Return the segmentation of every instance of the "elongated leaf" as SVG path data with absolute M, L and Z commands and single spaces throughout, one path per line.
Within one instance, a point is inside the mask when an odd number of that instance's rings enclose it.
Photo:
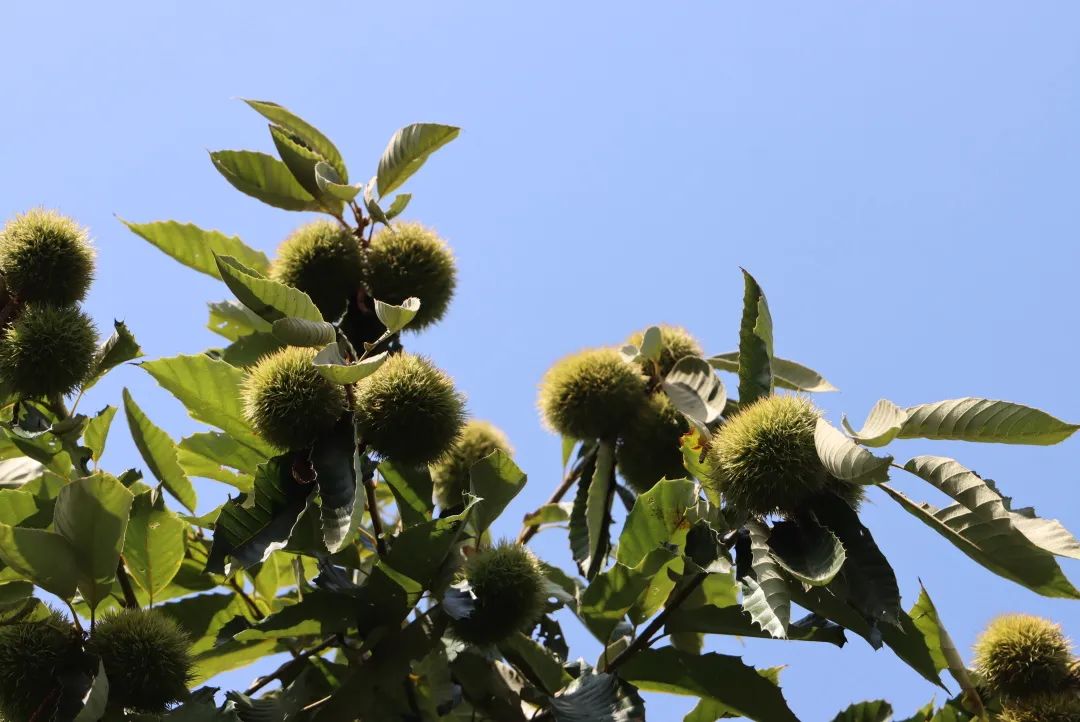
M 942 623 L 937 611 L 925 588 L 920 581 L 920 595 L 910 614 L 916 627 L 922 632 L 934 657 L 935 665 L 942 669 L 946 669 L 958 684 L 970 703 L 977 709 L 984 713 L 981 697 L 976 686 L 950 636 Z
M 64 677 L 65 687 L 60 700 L 56 719 L 64 719 L 69 718 L 70 710 L 79 709 L 73 718 L 73 722 L 99 722 L 105 713 L 109 694 L 109 685 L 103 662 L 98 658 L 96 666 L 96 673 L 86 680 L 69 687 L 66 683 L 73 680 L 68 676 Z
M 630 610 L 647 590 L 654 577 L 675 557 L 675 553 L 669 548 L 656 548 L 649 553 L 633 568 L 617 563 L 606 571 L 597 575 L 581 595 L 578 612 L 586 626 L 603 645 L 612 641 L 612 633 Z
M 887 399 L 880 399 L 872 408 L 862 428 L 857 432 L 852 429 L 846 417 L 842 417 L 842 424 L 849 434 L 855 441 L 864 446 L 877 447 L 885 446 L 899 435 L 908 417 L 908 413 Z
M 583 572 L 588 579 L 593 579 L 603 566 L 610 544 L 611 505 L 614 497 L 615 477 L 615 452 L 613 442 L 601 441 L 598 449 L 595 470 L 588 488 L 585 504 L 585 523 L 588 541 L 588 557 L 582 564 Z
M 299 184 L 325 207 L 340 210 L 341 202 L 325 193 L 320 187 L 316 177 L 316 166 L 321 162 L 325 164 L 323 157 L 295 140 L 281 128 L 271 125 L 269 129 L 279 156 Z M 337 173 L 327 165 L 329 171 L 337 178 Z
M 635 689 L 611 674 L 588 672 L 571 682 L 549 701 L 555 722 L 638 722 L 645 719 L 645 704 Z
M 967 397 L 906 408 L 907 419 L 898 438 L 923 438 L 1016 444 L 1049 445 L 1059 443 L 1073 434 L 1080 426 L 1064 422 L 1040 410 L 1011 402 Z
M 230 344 L 218 354 L 208 354 L 237 368 L 248 369 L 253 366 L 264 357 L 284 348 L 287 344 L 281 341 L 271 333 L 255 333 L 243 337 Z
M 317 476 L 316 481 L 321 504 L 320 509 L 324 542 L 328 551 L 336 554 L 349 539 L 356 495 L 357 476 L 354 461 L 356 442 L 352 414 L 346 414 L 337 423 L 332 431 L 324 437 L 317 439 L 312 449 L 311 460 Z
M 499 649 L 515 667 L 519 669 L 546 694 L 554 694 L 572 681 L 572 677 L 563 669 L 561 664 L 551 652 L 524 634 L 517 632 L 499 644 Z
M 73 481 L 61 489 L 54 510 L 54 525 L 57 532 L 69 542 L 79 569 L 79 589 L 92 610 L 110 593 L 123 546 L 133 499 L 132 493 L 115 478 L 102 472 Z
M 772 393 L 774 383 L 772 370 L 773 342 L 772 320 L 764 294 L 756 281 L 747 271 L 743 270 L 744 282 L 744 304 L 740 327 L 739 362 L 739 401 L 743 404 L 748 404 Z
M 235 301 L 230 300 L 208 304 L 210 311 L 210 319 L 207 325 L 208 329 L 234 342 L 243 337 L 257 333 L 269 333 L 272 329 L 271 325 L 245 306 Z
M 838 479 L 855 484 L 868 485 L 878 484 L 888 480 L 888 469 L 893 460 L 892 456 L 878 457 L 857 444 L 822 418 L 818 418 L 814 438 L 818 455 L 826 469 L 830 474 Z
M 418 313 L 421 306 L 421 300 L 414 297 L 408 297 L 399 306 L 383 302 L 376 299 L 374 303 L 376 315 L 386 328 L 388 333 L 396 333 L 408 325 Z
M 323 157 L 334 169 L 343 181 L 347 182 L 348 174 L 341 154 L 336 147 L 322 132 L 281 105 L 268 101 L 243 99 L 249 106 L 266 118 L 301 140 L 303 144 Z
M 523 525 L 531 527 L 542 527 L 546 525 L 569 521 L 571 511 L 573 504 L 569 502 L 564 502 L 560 503 L 546 504 L 527 514 L 523 518 Z
M 385 213 L 387 220 L 391 220 L 401 214 L 405 210 L 412 198 L 412 194 L 404 193 L 395 197 L 390 206 Z
M 230 184 L 240 191 L 269 205 L 286 210 L 299 211 L 317 211 L 322 209 L 321 205 L 295 178 L 283 162 L 267 154 L 250 151 L 235 151 L 226 150 L 212 152 L 210 156 L 214 165 Z
M 582 456 L 578 463 L 582 464 L 569 521 L 568 538 L 573 559 L 578 563 L 579 568 L 583 566 L 589 557 L 589 539 L 586 521 L 586 511 L 587 501 L 592 480 L 595 474 L 597 453 L 593 452 Z
M 804 392 L 817 393 L 833 392 L 839 390 L 816 372 L 796 362 L 777 357 L 773 357 L 772 366 L 774 385 L 779 388 Z M 716 369 L 732 372 L 737 374 L 739 369 L 739 351 L 734 351 L 713 356 L 706 360 Z
M 893 722 L 893 711 L 891 706 L 888 702 L 881 700 L 867 702 L 860 702 L 850 706 L 833 718 L 832 722 Z
M 665 628 L 670 634 L 701 633 L 772 639 L 772 635 L 760 628 L 740 605 L 719 606 L 708 604 L 692 608 L 680 607 L 668 617 Z M 788 639 L 794 641 L 826 642 L 842 648 L 846 641 L 843 628 L 818 617 L 791 622 L 788 626 Z
M 899 590 L 893 570 L 884 555 L 877 546 L 870 531 L 861 522 L 857 514 L 847 502 L 835 496 L 829 495 L 815 500 L 812 505 L 813 512 L 819 521 L 837 537 L 843 545 L 846 553 L 846 561 L 837 578 L 830 584 L 830 588 L 838 594 L 869 620 L 897 626 L 901 614 Z
M 627 518 L 620 536 L 616 560 L 628 567 L 634 567 L 650 552 L 662 545 L 670 545 L 680 548 L 684 545 L 691 523 L 691 515 L 695 508 L 698 499 L 694 483 L 688 480 L 662 480 L 646 492 L 639 495 Z
M 685 356 L 679 359 L 663 381 L 663 388 L 674 406 L 685 415 L 702 424 L 710 424 L 720 417 L 724 410 L 727 399 L 725 388 L 709 364 L 705 360 L 695 356 Z
M 127 569 L 132 579 L 146 594 L 151 605 L 169 585 L 180 569 L 185 555 L 185 536 L 186 524 L 174 513 L 165 508 L 161 495 L 151 491 L 135 496 L 123 547 L 123 555 Z
M 336 337 L 336 331 L 333 325 L 325 321 L 313 321 L 296 318 L 282 318 L 273 322 L 272 332 L 275 338 L 286 344 L 293 346 L 322 347 L 334 341 Z
M 95 357 L 93 368 L 87 380 L 83 384 L 81 388 L 85 391 L 91 388 L 109 371 L 124 362 L 136 359 L 142 356 L 143 352 L 137 341 L 124 322 L 120 321 L 114 321 L 114 333 L 101 345 Z
M 497 450 L 475 464 L 470 470 L 470 486 L 472 494 L 480 499 L 473 511 L 472 520 L 479 534 L 487 529 L 523 488 L 527 480 L 526 475 L 504 451 Z
M 396 465 L 388 460 L 382 460 L 378 467 L 379 473 L 390 488 L 395 498 L 402 521 L 406 527 L 431 520 L 434 506 L 432 499 L 433 485 L 429 470 L 425 468 L 412 468 L 406 465 Z
M 152 473 L 164 486 L 168 491 L 190 511 L 194 512 L 197 504 L 196 491 L 178 462 L 176 445 L 168 435 L 151 421 L 136 403 L 127 388 L 122 391 L 125 411 L 132 437 L 138 450 Z
M 1048 597 L 1080 598 L 1080 592 L 1070 583 L 1051 553 L 1035 545 L 1014 525 L 1011 517 L 992 505 L 984 505 L 973 511 L 962 504 L 954 504 L 940 510 L 927 503 L 917 503 L 901 493 L 883 484 L 882 489 L 907 511 L 939 533 L 969 557 L 994 573 Z
M 67 601 L 74 597 L 80 580 L 80 563 L 70 542 L 61 534 L 39 529 L 29 529 L 0 523 L 0 559 L 15 571 L 29 579 L 43 589 Z
M 742 607 L 747 611 L 754 622 L 775 638 L 786 638 L 789 623 L 791 600 L 788 585 L 784 578 L 780 567 L 770 552 L 768 545 L 769 529 L 759 522 L 751 521 L 746 525 L 750 534 L 752 575 L 746 576 L 740 580 L 742 587 Z
M 778 564 L 798 580 L 814 586 L 828 585 L 840 571 L 846 559 L 844 547 L 834 533 L 810 519 L 801 519 L 797 521 L 781 521 L 774 524 L 768 539 L 773 558 Z
M 216 230 L 205 230 L 193 224 L 173 221 L 161 221 L 145 223 L 134 223 L 120 219 L 129 229 L 184 265 L 216 278 L 221 278 L 214 255 L 227 255 L 237 258 L 241 263 L 262 273 L 268 272 L 269 264 L 267 257 L 260 251 L 251 248 L 236 236 L 228 236 Z
M 457 137 L 461 131 L 458 127 L 427 123 L 417 123 L 402 128 L 395 133 L 389 142 L 379 162 L 377 176 L 377 184 L 380 197 L 387 195 L 399 187 L 420 168 L 431 154 Z
M 245 266 L 231 256 L 216 256 L 218 267 L 224 281 L 242 303 L 264 319 L 271 323 L 284 318 L 296 318 L 314 322 L 322 322 L 322 316 L 308 295 L 292 287 L 264 277 L 256 271 Z
M 763 672 L 747 665 L 738 657 L 713 653 L 697 656 L 666 647 L 659 649 L 647 649 L 635 655 L 619 668 L 619 675 L 642 690 L 693 696 L 717 701 L 741 716 L 763 722 L 799 722 L 788 706 L 778 685 Z
M 204 458 L 218 465 L 232 468 L 252 476 L 256 473 L 257 466 L 267 460 L 267 456 L 240 443 L 228 435 L 217 432 L 199 432 L 181 440 L 179 447 L 181 452 L 186 451 Z
M 225 573 L 227 556 L 243 567 L 247 568 L 266 560 L 273 551 L 284 546 L 305 509 L 314 486 L 297 483 L 293 478 L 287 457 L 276 457 L 259 466 L 252 493 L 227 502 L 222 508 L 214 528 L 213 544 L 206 570 L 213 573 Z
M 84 445 L 91 450 L 93 460 L 98 461 L 102 456 L 113 418 L 118 408 L 109 405 L 88 421 L 83 434 Z
M 383 352 L 355 363 L 346 362 L 339 349 L 337 343 L 331 343 L 318 352 L 313 360 L 314 366 L 324 377 L 333 382 L 343 385 L 353 384 L 375 372 L 387 358 L 387 354 Z
M 153 376 L 158 383 L 177 398 L 186 407 L 193 418 L 221 429 L 241 443 L 267 456 L 271 455 L 271 448 L 256 435 L 244 417 L 240 391 L 244 376 L 243 371 L 224 362 L 214 360 L 204 355 L 187 356 L 181 355 L 142 363 L 141 367 Z

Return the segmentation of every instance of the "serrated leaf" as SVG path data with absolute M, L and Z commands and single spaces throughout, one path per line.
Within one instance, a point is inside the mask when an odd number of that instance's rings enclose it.
M 908 512 L 935 530 L 968 556 L 992 572 L 1048 597 L 1080 598 L 1080 592 L 1068 580 L 1050 552 L 1037 546 L 1014 524 L 1011 514 L 999 503 L 981 504 L 972 509 L 959 502 L 939 510 L 928 503 L 917 503 L 905 495 L 885 485 L 880 485 L 882 489 Z M 940 466 L 925 461 L 923 465 L 913 466 L 923 478 L 931 477 Z
M 648 553 L 663 545 L 670 545 L 678 549 L 684 545 L 698 498 L 694 483 L 688 480 L 661 480 L 643 494 L 638 495 L 633 507 L 628 515 L 619 538 L 617 561 L 629 567 L 636 567 Z
M 340 201 L 324 193 L 317 182 L 316 169 L 317 164 L 325 161 L 320 155 L 293 139 L 288 133 L 278 126 L 270 125 L 269 129 L 279 156 L 298 183 L 325 208 L 339 211 L 341 206 Z
M 796 362 L 774 356 L 772 360 L 772 368 L 774 385 L 779 388 L 810 393 L 824 393 L 839 390 L 817 372 Z M 739 369 L 739 351 L 734 351 L 713 356 L 706 360 L 716 369 L 731 372 L 737 374 Z
M 915 625 L 923 634 L 934 657 L 935 665 L 940 669 L 948 669 L 949 673 L 958 684 L 970 703 L 977 709 L 985 713 L 979 692 L 949 634 L 945 628 L 936 609 L 925 588 L 920 581 L 920 595 L 910 614 Z
M 151 605 L 169 585 L 180 569 L 185 556 L 185 533 L 187 526 L 176 514 L 166 509 L 159 494 L 151 491 L 135 496 L 123 546 L 123 555 L 130 577 L 146 594 Z
M 274 550 L 284 546 L 305 509 L 314 486 L 301 484 L 293 479 L 288 457 L 276 457 L 259 466 L 255 479 L 253 493 L 229 501 L 223 506 L 214 527 L 213 543 L 207 565 L 207 572 L 222 573 L 226 572 L 226 557 L 230 557 L 244 569 L 265 561 Z
M 833 477 L 850 483 L 862 485 L 873 485 L 888 481 L 888 469 L 893 460 L 892 456 L 878 457 L 857 444 L 822 418 L 818 418 L 815 430 L 814 439 L 818 455 L 825 468 Z
M 214 255 L 226 255 L 237 258 L 241 263 L 262 273 L 268 272 L 269 262 L 265 254 L 248 246 L 239 237 L 226 235 L 218 231 L 203 229 L 193 224 L 174 221 L 160 221 L 145 223 L 133 223 L 121 218 L 120 221 L 132 231 L 184 265 L 215 278 L 221 278 Z
M 341 154 L 333 143 L 322 132 L 281 105 L 272 102 L 249 99 L 243 99 L 245 103 L 270 121 L 302 140 L 303 144 L 319 154 L 330 164 L 342 179 L 347 180 L 348 176 L 346 167 Z
M 117 411 L 116 407 L 109 405 L 88 421 L 83 433 L 84 444 L 91 450 L 92 460 L 99 461 L 104 451 L 112 421 Z
M 337 331 L 333 325 L 323 320 L 315 321 L 291 317 L 276 319 L 272 325 L 272 332 L 274 337 L 283 343 L 293 346 L 310 347 L 322 347 L 335 341 Z
M 688 633 L 702 633 L 757 638 L 773 639 L 772 635 L 753 622 L 748 613 L 739 605 L 716 606 L 712 603 L 689 608 L 685 605 L 674 611 L 668 618 L 664 628 L 673 635 Z M 795 641 L 825 642 L 840 647 L 847 643 L 843 627 L 813 615 L 807 618 L 789 623 L 787 640 Z
M 590 486 L 595 472 L 597 454 L 593 452 L 581 457 L 581 472 L 578 476 L 577 487 L 569 518 L 568 538 L 573 559 L 581 568 L 589 558 L 589 538 L 586 520 L 586 509 Z
M 376 314 L 381 323 L 386 327 L 388 333 L 397 333 L 409 324 L 417 314 L 421 306 L 421 300 L 415 297 L 408 297 L 399 306 L 377 300 L 373 300 Z
M 312 448 L 311 461 L 315 471 L 320 501 L 320 513 L 322 525 L 323 540 L 329 553 L 336 553 L 349 541 L 356 495 L 357 478 L 354 463 L 356 444 L 352 414 L 346 414 L 337 423 L 331 432 L 316 440 Z
M 706 360 L 693 356 L 685 356 L 679 359 L 663 381 L 663 389 L 676 408 L 685 415 L 702 424 L 709 424 L 718 419 L 724 410 L 727 398 L 723 384 Z
M 898 438 L 920 438 L 1015 444 L 1048 445 L 1059 443 L 1073 434 L 1080 426 L 1064 422 L 1038 409 L 1010 402 L 968 397 L 906 408 L 907 418 Z
M 243 337 L 257 333 L 271 333 L 272 325 L 266 321 L 245 306 L 235 301 L 223 301 L 208 304 L 210 311 L 210 318 L 206 328 L 234 342 Z
M 79 570 L 78 589 L 91 608 L 95 608 L 111 591 L 122 549 L 133 499 L 132 493 L 114 477 L 101 473 L 73 481 L 61 489 L 54 510 L 54 528 L 69 543 Z
M 82 391 L 89 390 L 107 373 L 115 367 L 127 361 L 133 360 L 142 356 L 143 352 L 137 341 L 124 322 L 120 321 L 114 321 L 114 333 L 99 348 L 95 357 L 93 369 L 88 378 L 82 385 Z
M 632 657 L 618 669 L 621 676 L 642 690 L 693 696 L 716 701 L 728 707 L 734 712 L 749 719 L 764 722 L 799 722 L 788 706 L 779 687 L 765 670 L 758 670 L 745 664 L 740 657 L 711 653 L 697 656 L 666 647 L 659 649 L 646 649 Z
M 321 314 L 308 295 L 292 287 L 264 277 L 258 272 L 245 266 L 232 256 L 216 256 L 218 267 L 225 283 L 242 303 L 271 324 L 279 319 L 291 317 L 316 322 L 324 320 Z
M 355 363 L 348 363 L 342 355 L 337 343 L 331 343 L 318 352 L 313 360 L 314 366 L 324 377 L 333 382 L 343 385 L 353 384 L 375 372 L 387 358 L 386 352 L 380 353 Z
M 522 489 L 527 481 L 526 475 L 503 450 L 496 450 L 472 466 L 470 470 L 470 489 L 473 495 L 479 499 L 473 511 L 472 521 L 479 534 L 485 531 Z
M 639 722 L 645 719 L 645 703 L 633 688 L 612 675 L 590 671 L 572 681 L 549 701 L 555 722 Z
M 613 442 L 599 441 L 595 470 L 587 489 L 585 500 L 584 518 L 588 544 L 588 556 L 582 563 L 582 570 L 587 579 L 593 579 L 603 566 L 610 546 L 610 516 L 615 484 L 615 451 Z
M 836 535 L 808 517 L 797 521 L 791 520 L 780 521 L 774 524 L 768 539 L 768 545 L 775 561 L 784 569 L 801 582 L 814 586 L 828 585 L 840 571 L 846 559 L 844 547 Z
M 775 638 L 786 638 L 790 617 L 791 602 L 789 589 L 780 567 L 770 552 L 768 545 L 769 530 L 762 522 L 750 521 L 746 527 L 750 536 L 751 565 L 752 575 L 744 576 L 740 581 L 742 588 L 742 607 L 761 628 Z
M 872 408 L 862 428 L 857 432 L 853 430 L 846 417 L 842 417 L 842 424 L 852 439 L 864 446 L 873 447 L 881 447 L 886 445 L 898 436 L 908 416 L 906 412 L 887 399 L 880 399 Z
M 659 547 L 652 550 L 632 568 L 618 562 L 610 568 L 596 576 L 582 594 L 578 607 L 578 613 L 585 625 L 601 643 L 606 645 L 613 640 L 613 633 L 631 609 L 647 591 L 653 579 L 676 555 L 672 549 Z
M 378 164 L 377 183 L 380 197 L 385 196 L 399 187 L 420 168 L 431 154 L 457 137 L 461 128 L 443 125 L 426 123 L 417 123 L 401 128 L 391 138 Z
M 893 722 L 893 711 L 891 706 L 888 702 L 881 700 L 857 703 L 850 706 L 833 718 L 832 722 Z
M 189 510 L 194 512 L 197 504 L 195 489 L 178 462 L 176 445 L 170 437 L 150 420 L 136 403 L 126 387 L 122 392 L 126 416 L 131 434 L 136 446 L 151 472 L 164 486 L 169 492 Z
M 744 284 L 743 312 L 740 327 L 739 362 L 739 401 L 744 405 L 771 394 L 774 384 L 772 367 L 773 347 L 772 320 L 764 294 L 757 281 L 743 268 Z
M 322 206 L 294 177 L 285 163 L 267 154 L 257 152 L 224 150 L 210 153 L 213 164 L 229 183 L 238 190 L 269 205 L 286 210 L 297 211 L 322 211 Z

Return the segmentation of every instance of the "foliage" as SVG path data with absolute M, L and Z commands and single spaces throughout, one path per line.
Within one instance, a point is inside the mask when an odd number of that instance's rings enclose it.
M 176 221 L 128 222 L 126 227 L 184 265 L 221 281 L 234 299 L 210 303 L 208 327 L 222 338 L 221 347 L 138 364 L 206 428 L 177 441 L 124 391 L 124 415 L 148 472 L 108 473 L 99 466 L 116 407 L 88 416 L 77 409 L 86 391 L 113 369 L 143 354 L 131 331 L 121 321 L 100 348 L 54 349 L 26 335 L 46 302 L 75 318 L 92 270 L 93 253 L 76 222 L 42 210 L 14 219 L 1 237 L 0 447 L 0 563 L 0 709 L 7 719 L 97 722 L 435 720 L 643 720 L 643 690 L 696 698 L 691 722 L 737 716 L 769 722 L 798 719 L 782 695 L 779 668 L 754 669 L 737 656 L 702 651 L 707 634 L 845 645 L 850 633 L 893 653 L 933 686 L 947 670 L 961 694 L 918 711 L 912 720 L 1067 719 L 1075 712 L 1076 662 L 1053 636 L 1054 683 L 1037 691 L 1005 679 L 1036 658 L 1028 635 L 1003 646 L 996 626 L 967 668 L 926 590 L 906 610 L 888 557 L 859 515 L 859 500 L 875 488 L 990 571 L 1045 596 L 1080 598 L 1055 558 L 1080 558 L 1080 542 L 1058 523 L 1013 505 L 997 486 L 949 457 L 921 456 L 900 464 L 879 449 L 900 438 L 1044 445 L 1063 442 L 1079 427 L 1024 405 L 978 397 L 904 407 L 880 400 L 860 429 L 830 423 L 805 395 L 836 390 L 820 373 L 776 355 L 773 318 L 762 286 L 746 271 L 736 350 L 710 355 L 678 326 L 648 326 L 621 348 L 594 348 L 556 363 L 543 380 L 539 404 L 545 424 L 563 436 L 565 476 L 542 507 L 526 516 L 516 542 L 496 542 L 489 530 L 527 481 L 500 432 L 466 418 L 463 396 L 434 362 L 405 351 L 401 332 L 421 330 L 444 317 L 456 286 L 455 260 L 447 244 L 425 225 L 399 219 L 412 195 L 396 191 L 459 130 L 421 122 L 395 132 L 369 180 L 354 182 L 336 145 L 311 124 L 274 102 L 246 101 L 269 125 L 275 156 L 253 151 L 215 151 L 210 160 L 232 187 L 274 208 L 323 214 L 292 233 L 272 260 L 234 236 Z M 288 660 L 243 691 L 197 687 L 214 676 L 284 651 Z M 577 570 L 563 571 L 536 558 L 525 546 L 540 530 L 564 527 Z M 571 656 L 560 623 L 582 624 L 604 649 L 594 664 Z M 35 387 L 12 361 L 26 349 L 70 376 Z M 889 477 L 899 471 L 952 499 L 939 510 L 891 487 Z M 890 720 L 893 708 L 882 700 L 851 705 L 836 720 Z M 232 496 L 215 508 L 200 507 L 193 478 L 227 486 Z M 54 613 L 38 599 L 50 594 L 71 614 Z M 40 269 L 63 261 L 68 266 L 47 278 Z M 616 525 L 616 498 L 629 510 Z

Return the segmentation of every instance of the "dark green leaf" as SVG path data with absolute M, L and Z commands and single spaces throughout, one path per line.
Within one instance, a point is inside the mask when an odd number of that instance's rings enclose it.
M 762 397 L 770 395 L 773 389 L 773 373 L 772 369 L 773 341 L 772 321 L 765 296 L 757 282 L 747 271 L 743 270 L 745 291 L 742 318 L 740 326 L 739 365 L 739 401 L 743 404 L 748 404 Z
M 600 441 L 597 452 L 595 470 L 588 485 L 585 501 L 584 518 L 588 544 L 587 558 L 581 563 L 582 570 L 587 579 L 593 579 L 602 568 L 611 545 L 610 536 L 611 510 L 615 488 L 615 451 L 613 442 Z
M 772 361 L 773 380 L 776 387 L 795 391 L 824 393 L 839 390 L 816 372 L 796 362 L 780 358 L 775 356 Z M 714 368 L 738 374 L 739 366 L 739 351 L 734 351 L 710 357 L 708 361 Z
M 740 579 L 742 587 L 742 607 L 747 611 L 754 622 L 775 638 L 786 638 L 789 624 L 791 600 L 789 586 L 767 543 L 770 531 L 762 522 L 752 521 L 746 525 L 750 535 L 751 574 Z
M 864 702 L 853 704 L 833 718 L 832 722 L 892 722 L 893 712 L 891 705 L 887 701 L 878 700 L 869 702 Z
M 329 553 L 336 553 L 349 541 L 356 495 L 357 477 L 354 462 L 356 444 L 352 414 L 345 414 L 337 423 L 331 432 L 315 441 L 311 454 L 311 461 L 316 473 L 316 481 L 319 492 L 323 540 Z
M 303 144 L 323 157 L 334 169 L 343 181 L 347 181 L 348 176 L 346 166 L 340 153 L 333 143 L 319 130 L 279 104 L 267 101 L 244 99 L 247 104 L 263 116 L 301 140 Z
M 431 520 L 434 505 L 432 499 L 433 486 L 430 474 L 426 467 L 413 468 L 406 465 L 396 465 L 388 460 L 382 460 L 378 467 L 378 471 L 393 493 L 398 505 L 398 510 L 405 527 Z
M 555 696 L 549 699 L 555 722 L 638 722 L 645 719 L 645 705 L 637 691 L 614 675 L 589 671 L 574 680 Z
M 828 585 L 840 571 L 846 559 L 844 548 L 837 536 L 811 519 L 807 518 L 796 521 L 792 520 L 779 521 L 773 525 L 768 541 L 773 557 L 781 567 L 801 582 L 816 586 Z

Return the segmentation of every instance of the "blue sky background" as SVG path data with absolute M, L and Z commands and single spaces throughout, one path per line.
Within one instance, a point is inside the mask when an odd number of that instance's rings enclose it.
M 271 209 L 233 191 L 209 164 L 207 148 L 273 149 L 263 122 L 236 97 L 275 99 L 316 124 L 337 142 L 357 179 L 370 173 L 393 130 L 417 120 L 460 124 L 465 131 L 408 184 L 415 197 L 408 214 L 440 229 L 459 255 L 461 287 L 445 323 L 407 342 L 454 374 L 474 414 L 494 421 L 509 433 L 531 481 L 499 527 L 508 536 L 559 480 L 559 442 L 538 425 L 535 384 L 554 359 L 586 346 L 617 343 L 633 329 L 657 322 L 684 323 L 712 353 L 734 348 L 741 300 L 740 264 L 754 273 L 770 297 L 778 354 L 810 364 L 843 390 L 819 399 L 834 422 L 842 411 L 859 420 L 880 396 L 904 405 L 968 395 L 1023 401 L 1080 422 L 1076 377 L 1080 152 L 1080 4 L 1004 2 L 910 3 L 382 3 L 5 3 L 0 12 L 0 64 L 5 111 L 0 116 L 0 217 L 40 204 L 58 208 L 91 227 L 100 249 L 100 271 L 87 306 L 102 328 L 123 317 L 151 357 L 197 352 L 217 341 L 205 328 L 205 303 L 229 296 L 224 286 L 176 264 L 122 227 L 113 214 L 137 221 L 174 218 L 233 233 L 269 253 L 305 217 Z M 878 492 L 862 515 L 895 567 L 907 607 L 914 602 L 921 577 L 962 650 L 993 615 L 1009 610 L 1051 615 L 1080 637 L 1080 605 L 1039 597 L 984 571 Z M 712 646 L 761 666 L 784 664 L 785 695 L 803 720 L 826 720 L 851 701 L 885 697 L 907 716 L 935 691 L 886 651 L 874 652 L 857 637 L 844 648 L 722 638 Z M 1076 438 L 1057 447 L 1038 448 L 904 442 L 895 454 L 953 454 L 1026 503 L 1080 531 Z M 195 429 L 181 407 L 136 368 L 128 366 L 94 389 L 85 409 L 118 403 L 123 384 L 176 437 Z M 114 470 L 141 464 L 119 418 L 106 457 Z M 650 720 L 680 720 L 692 700 L 652 696 Z M 534 547 L 549 561 L 567 562 L 565 533 L 554 531 L 539 536 Z M 578 628 L 569 630 L 577 652 L 591 660 L 599 650 Z M 898 486 L 931 500 L 927 487 L 898 479 Z M 242 687 L 256 672 L 247 669 L 224 681 Z M 204 488 L 205 506 L 221 496 Z

